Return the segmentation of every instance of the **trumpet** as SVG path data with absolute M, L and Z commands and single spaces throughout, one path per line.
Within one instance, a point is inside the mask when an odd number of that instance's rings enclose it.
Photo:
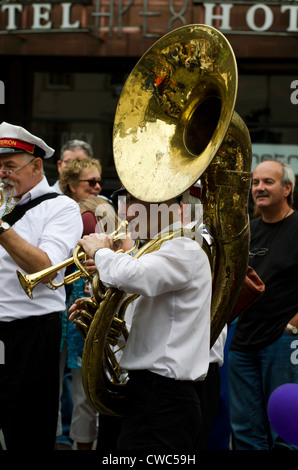
M 89 278 L 91 276 L 80 261 L 84 258 L 86 259 L 86 254 L 78 244 L 73 253 L 73 256 L 67 259 L 60 263 L 35 273 L 31 274 L 24 274 L 19 270 L 17 270 L 17 275 L 21 285 L 28 296 L 32 299 L 33 295 L 32 291 L 38 284 L 42 283 L 46 280 L 48 280 L 48 287 L 53 290 L 57 289 L 63 285 L 71 284 L 76 281 L 83 277 Z M 79 270 L 68 275 L 64 278 L 63 282 L 59 283 L 54 283 L 51 277 L 55 273 L 75 263 Z
M 17 275 L 21 285 L 29 298 L 33 299 L 33 290 L 38 284 L 47 282 L 47 286 L 51 289 L 54 290 L 64 285 L 69 285 L 83 278 L 85 278 L 91 282 L 93 281 L 93 277 L 84 266 L 83 263 L 88 257 L 80 245 L 77 245 L 73 252 L 73 256 L 60 263 L 35 273 L 31 274 L 25 274 L 18 270 L 17 271 Z M 53 274 L 55 274 L 59 271 L 73 264 L 75 264 L 78 269 L 64 277 L 63 281 L 59 283 L 54 283 L 52 279 Z M 109 235 L 115 242 L 128 235 L 126 228 L 128 224 L 128 221 L 124 220 L 114 232 Z M 96 279 L 98 296 L 102 298 L 105 290 L 99 279 Z M 138 243 L 137 241 L 133 248 L 125 252 L 130 253 L 138 247 Z M 117 252 L 124 252 L 120 248 Z

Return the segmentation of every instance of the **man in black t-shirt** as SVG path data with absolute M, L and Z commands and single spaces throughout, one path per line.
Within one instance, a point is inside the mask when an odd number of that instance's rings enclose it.
M 251 239 L 249 263 L 256 271 L 265 284 L 265 294 L 240 316 L 237 322 L 229 353 L 229 371 L 231 411 L 231 423 L 233 439 L 233 449 L 238 450 L 264 450 L 293 448 L 290 444 L 282 440 L 269 425 L 267 413 L 267 403 L 272 392 L 279 386 L 286 383 L 298 383 L 298 367 L 290 361 L 298 331 L 298 213 L 292 209 L 295 177 L 289 165 L 273 161 L 265 161 L 258 165 L 253 172 L 252 189 L 252 197 L 262 216 L 251 221 Z

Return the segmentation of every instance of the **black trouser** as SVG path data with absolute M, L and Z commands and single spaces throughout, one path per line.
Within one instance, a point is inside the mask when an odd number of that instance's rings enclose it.
M 201 432 L 201 411 L 200 402 L 193 382 L 176 380 L 164 377 L 148 371 L 135 371 L 129 373 L 129 379 L 126 389 L 125 411 L 122 426 L 122 430 L 118 442 L 119 450 L 148 452 L 179 453 L 193 453 L 199 450 L 199 443 Z
M 3 431 L 6 446 L 8 450 L 30 450 L 34 448 L 41 450 L 53 450 L 55 443 L 59 397 L 59 354 L 61 334 L 61 321 L 59 312 L 47 315 L 8 322 L 0 322 L 0 341 L 4 344 L 5 358 L 5 363 L 0 365 L 0 427 Z
M 220 384 L 221 382 L 219 368 L 219 363 L 210 363 L 208 372 L 206 377 L 203 381 L 199 381 L 195 382 L 195 387 L 199 396 L 202 408 L 202 414 L 204 430 L 204 434 L 200 444 L 201 444 L 201 449 L 205 451 L 208 441 L 216 416 L 218 408 L 220 396 Z
M 98 419 L 98 434 L 96 447 L 96 451 L 100 452 L 103 454 L 113 453 L 117 452 L 117 442 L 121 431 L 122 421 L 122 417 L 118 416 L 114 416 L 106 415 L 99 414 Z

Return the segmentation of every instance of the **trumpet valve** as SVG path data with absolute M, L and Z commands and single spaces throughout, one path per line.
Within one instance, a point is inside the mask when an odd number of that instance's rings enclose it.
M 75 326 L 78 330 L 80 334 L 84 341 L 85 341 L 86 338 L 89 330 L 89 326 L 91 325 L 87 325 L 79 318 L 74 320 L 73 321 L 73 322 Z
M 91 323 L 93 319 L 98 306 L 91 298 L 84 298 L 80 303 L 79 317 L 73 320 L 73 322 L 76 327 L 84 340 L 85 340 L 89 330 Z
M 125 321 L 120 319 L 116 317 L 114 317 L 111 324 L 107 337 L 107 340 L 111 346 L 116 346 L 118 342 L 118 339 L 122 333 L 123 330 L 125 326 Z

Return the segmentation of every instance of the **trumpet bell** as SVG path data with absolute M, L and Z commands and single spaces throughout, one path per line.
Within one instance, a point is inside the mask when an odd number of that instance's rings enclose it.
M 71 284 L 81 278 L 87 278 L 91 280 L 91 276 L 79 260 L 86 258 L 86 254 L 78 244 L 73 253 L 73 256 L 58 264 L 32 274 L 24 274 L 19 270 L 17 270 L 18 279 L 26 294 L 31 298 L 33 298 L 33 290 L 38 284 L 42 283 L 47 284 L 50 289 L 54 290 L 64 285 Z M 63 281 L 59 283 L 54 283 L 52 280 L 52 276 L 56 276 L 57 272 L 73 264 L 78 267 L 78 271 L 72 273 L 65 277 Z
M 33 298 L 33 294 L 32 291 L 34 287 L 37 284 L 30 283 L 28 280 L 27 276 L 20 271 L 18 269 L 17 274 L 18 278 L 21 285 L 28 297 L 32 299 Z
M 211 27 L 203 25 L 189 25 L 177 29 L 165 35 L 148 49 L 136 65 L 126 82 L 121 94 L 115 116 L 113 134 L 113 148 L 115 165 L 119 178 L 129 193 L 139 199 L 149 202 L 161 202 L 177 196 L 194 184 L 205 170 L 218 150 L 228 130 L 236 99 L 238 83 L 237 66 L 233 51 L 228 41 L 220 32 Z

